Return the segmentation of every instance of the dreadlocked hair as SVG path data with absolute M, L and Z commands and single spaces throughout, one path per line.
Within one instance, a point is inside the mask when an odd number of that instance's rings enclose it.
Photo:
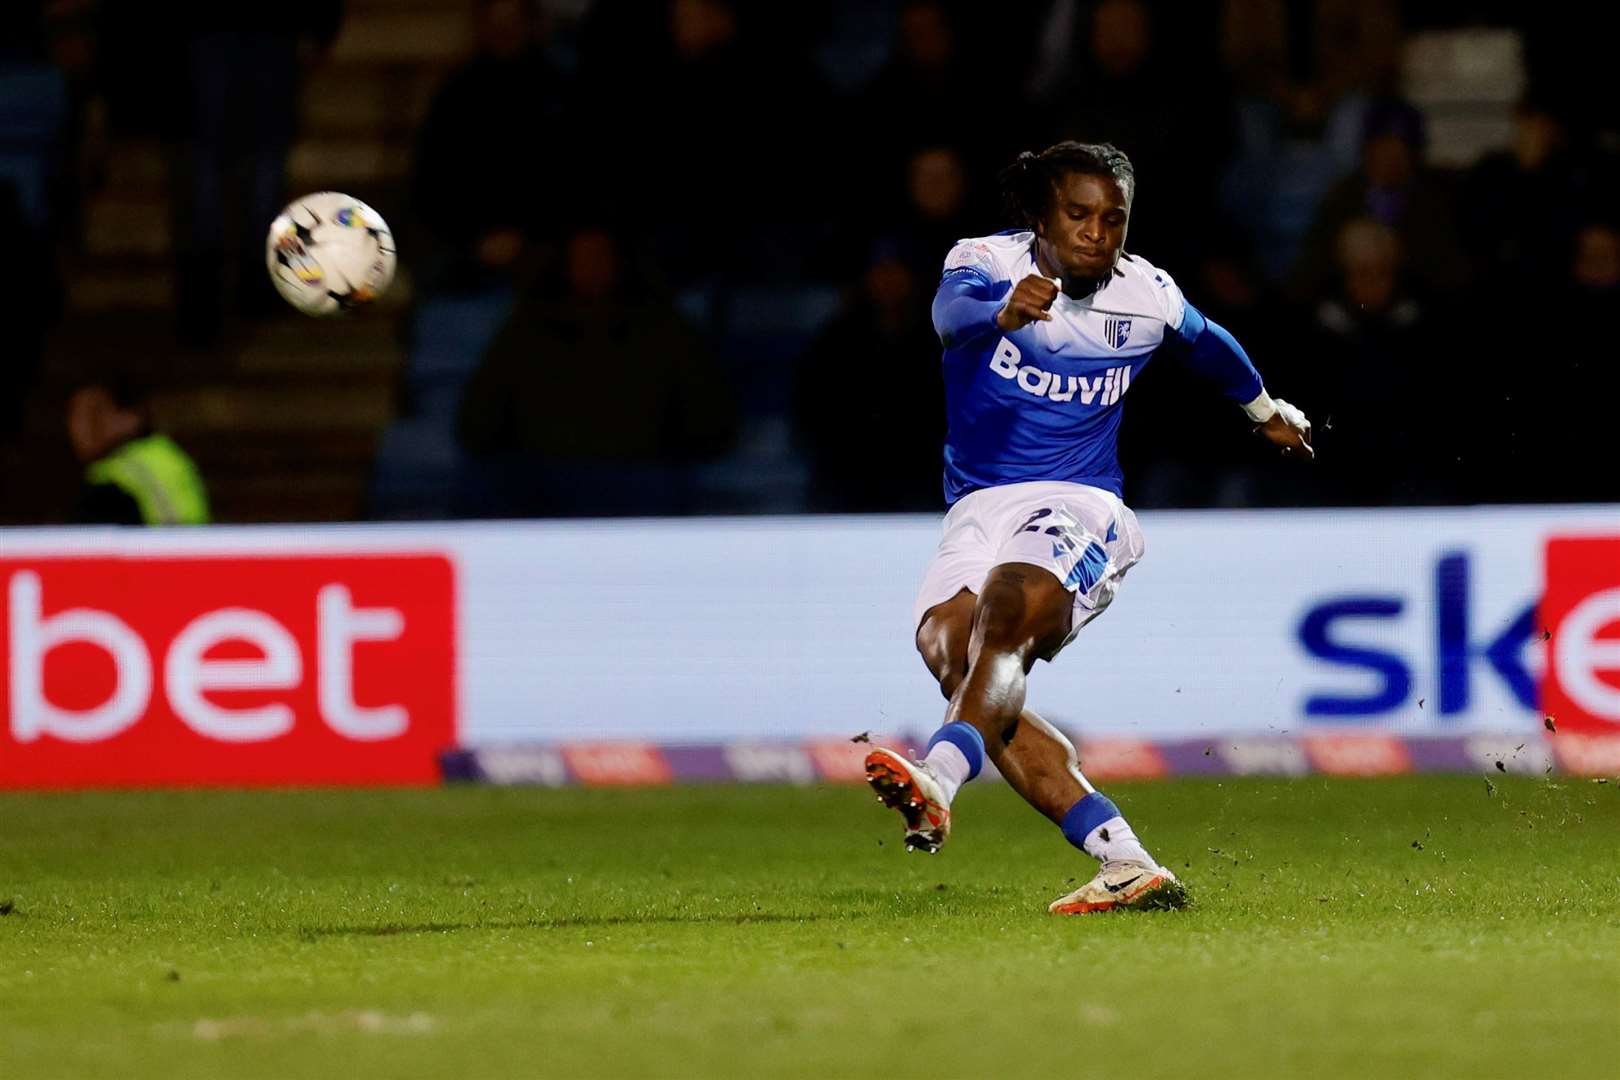
M 1092 174 L 1109 178 L 1118 183 L 1128 209 L 1134 200 L 1135 186 L 1134 169 L 1127 155 L 1109 143 L 1090 144 L 1065 139 L 1036 154 L 1025 150 L 998 177 L 1006 213 L 1013 223 L 1022 228 L 1034 230 L 1050 211 L 1054 193 L 1065 174 L 1072 173 Z

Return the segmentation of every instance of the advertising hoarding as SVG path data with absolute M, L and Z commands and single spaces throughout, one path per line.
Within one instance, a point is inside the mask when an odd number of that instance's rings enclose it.
M 5 601 L 0 784 L 425 782 L 446 747 L 560 747 L 529 758 L 553 776 L 582 782 L 656 781 L 687 776 L 786 778 L 847 772 L 846 757 L 825 750 L 867 730 L 917 738 L 937 724 L 945 706 L 912 649 L 911 599 L 940 531 L 933 516 L 876 516 L 139 530 L 13 530 L 0 534 L 0 598 Z M 1117 601 L 1052 664 L 1036 664 L 1028 703 L 1087 742 L 1088 768 L 1141 777 L 1199 770 L 1194 753 L 1220 770 L 1389 772 L 1424 766 L 1410 740 L 1437 736 L 1459 747 L 1525 746 L 1515 768 L 1546 757 L 1545 717 L 1602 763 L 1620 711 L 1620 507 L 1143 513 L 1148 554 L 1122 584 Z M 667 748 L 721 746 L 685 757 Z M 782 756 L 784 744 L 824 749 Z

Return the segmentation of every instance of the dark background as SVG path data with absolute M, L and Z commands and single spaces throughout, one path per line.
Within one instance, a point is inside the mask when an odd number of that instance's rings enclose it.
M 1276 394 L 1302 406 L 1315 421 L 1320 460 L 1311 467 L 1271 460 L 1240 412 L 1167 360 L 1133 383 L 1123 438 L 1128 500 L 1143 507 L 1618 501 L 1615 328 L 1620 325 L 1620 122 L 1611 19 L 1564 4 L 1097 0 L 846 2 L 368 0 L 170 5 L 61 0 L 16 6 L 0 34 L 0 225 L 11 252 L 0 268 L 0 521 L 43 524 L 68 517 L 79 475 L 62 433 L 62 400 L 76 384 L 114 372 L 146 388 L 156 420 L 199 459 L 221 519 L 237 521 L 940 509 L 941 396 L 928 306 L 951 242 L 1004 227 L 993 177 L 1018 152 L 1065 138 L 1115 141 L 1137 164 L 1139 188 L 1128 246 L 1173 274 L 1190 300 L 1236 333 Z M 403 260 L 394 288 L 375 309 L 335 323 L 298 317 L 269 291 L 261 255 L 266 224 L 288 197 L 325 187 L 365 198 L 393 223 Z

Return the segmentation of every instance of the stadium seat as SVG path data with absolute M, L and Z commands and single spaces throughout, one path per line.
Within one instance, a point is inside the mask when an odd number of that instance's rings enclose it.
M 447 517 L 452 511 L 462 455 L 453 433 L 463 387 L 513 308 L 512 289 L 426 297 L 411 318 L 405 372 L 409 414 L 391 423 L 379 442 L 369 489 L 369 517 L 384 520 L 415 520 Z
M 378 444 L 368 495 L 368 517 L 377 520 L 432 520 L 447 517 L 450 511 L 461 454 L 450 426 L 428 417 L 407 417 L 395 421 L 387 428 Z
M 52 214 L 49 195 L 52 164 L 67 121 L 68 101 L 66 82 L 60 71 L 50 65 L 27 63 L 0 64 L 0 181 L 10 181 L 15 187 L 24 218 L 33 229 L 42 232 L 48 228 Z
M 441 407 L 447 404 L 452 418 L 462 387 L 478 365 L 488 345 L 510 314 L 514 297 L 510 287 L 484 291 L 425 297 L 409 322 L 405 380 L 413 396 Z M 448 399 L 439 392 L 449 391 Z
M 721 352 L 736 374 L 738 393 L 745 415 L 780 415 L 787 409 L 792 391 L 792 365 L 837 312 L 842 302 L 842 291 L 830 285 L 733 290 L 725 300 Z
M 733 374 L 742 413 L 742 431 L 736 451 L 727 459 L 701 468 L 695 481 L 700 505 L 715 512 L 790 512 L 803 509 L 808 482 L 808 466 L 794 454 L 788 417 L 794 383 L 793 366 L 821 330 L 837 314 L 844 297 L 839 289 L 826 286 L 736 289 L 723 299 L 721 354 Z

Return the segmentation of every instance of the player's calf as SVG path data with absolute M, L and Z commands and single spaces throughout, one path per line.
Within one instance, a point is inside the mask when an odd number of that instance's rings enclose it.
M 915 644 L 919 654 L 948 702 L 967 675 L 969 642 L 972 631 L 976 595 L 963 588 L 952 598 L 929 609 L 921 620 L 915 636 Z
M 931 739 L 923 761 L 912 762 L 886 751 L 875 751 L 867 758 L 867 777 L 881 801 L 907 815 L 907 845 L 934 851 L 948 832 L 948 824 L 935 843 L 918 824 L 932 803 L 947 822 L 950 804 L 962 785 L 980 774 L 989 742 L 999 751 L 1007 734 L 1016 729 L 1023 706 L 1025 677 L 1034 650 L 1067 630 L 1068 594 L 1054 576 L 1038 567 L 999 566 L 990 573 L 978 597 L 966 590 L 927 611 L 917 631 L 917 648 L 951 701 L 944 724 Z M 1075 801 L 1060 800 L 1059 811 Z

